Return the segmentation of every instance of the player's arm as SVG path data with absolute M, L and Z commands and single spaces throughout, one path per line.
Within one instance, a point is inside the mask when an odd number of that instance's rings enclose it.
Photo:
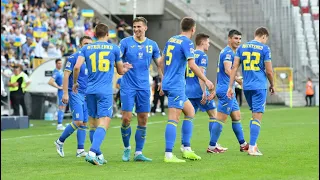
M 63 92 L 64 94 L 68 94 L 68 87 L 69 81 L 69 77 L 71 73 L 71 71 L 69 70 L 64 70 L 64 74 L 63 85 Z
M 121 75 L 125 74 L 128 70 L 132 68 L 132 65 L 127 62 L 125 63 L 122 62 L 121 57 L 122 59 L 125 51 L 126 50 L 122 48 L 126 48 L 124 46 L 120 44 L 120 48 L 116 48 L 114 51 L 115 56 L 115 60 L 116 64 L 115 62 L 116 69 L 118 74 Z
M 206 93 L 206 89 L 204 81 L 203 81 L 199 78 L 200 87 L 201 87 L 203 93 Z M 203 73 L 204 75 L 205 72 L 205 68 L 203 67 L 199 67 L 199 68 L 202 74 Z
M 85 58 L 83 56 L 79 55 L 77 59 L 76 63 L 73 70 L 73 84 L 77 84 L 78 79 L 80 71 L 80 69 L 85 60 Z
M 233 65 L 231 71 L 230 76 L 229 89 L 232 89 L 235 79 L 236 73 L 240 65 L 240 59 L 237 55 L 234 59 Z
M 265 59 L 264 62 L 266 71 L 266 75 L 270 84 L 269 90 L 271 93 L 272 95 L 274 92 L 274 87 L 273 72 L 272 64 L 271 59 L 271 53 L 269 48 L 268 48 L 265 54 L 264 59 Z
M 162 61 L 163 57 L 163 56 L 158 57 L 160 58 L 154 59 L 155 64 L 157 65 L 157 69 L 161 80 L 163 79 L 163 65 L 161 64 L 163 60 Z
M 58 85 L 57 84 L 55 81 L 55 79 L 57 75 L 57 73 L 54 73 L 56 74 L 52 74 L 54 75 L 49 79 L 48 84 L 52 86 L 53 87 L 57 88 L 58 89 L 62 89 L 62 87 Z
M 153 51 L 153 55 L 152 56 L 155 63 L 157 67 L 158 72 L 160 77 L 161 80 L 163 76 L 163 71 L 160 65 L 160 62 L 162 57 L 158 46 L 156 42 L 154 45 Z
M 212 82 L 209 80 L 207 78 L 197 65 L 196 66 L 194 58 L 190 58 L 189 60 L 188 58 L 188 65 L 189 67 L 194 73 L 198 78 L 205 82 L 206 85 L 209 81 Z M 210 91 L 212 88 L 213 90 L 213 85 L 212 83 L 212 87 L 208 87 Z

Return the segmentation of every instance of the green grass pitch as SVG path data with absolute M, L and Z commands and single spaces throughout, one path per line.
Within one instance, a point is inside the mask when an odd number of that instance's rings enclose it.
M 134 162 L 122 162 L 121 158 L 123 150 L 120 129 L 120 119 L 113 119 L 101 149 L 109 163 L 103 166 L 94 166 L 88 163 L 82 158 L 76 158 L 76 137 L 75 133 L 65 142 L 65 158 L 59 157 L 53 143 L 62 132 L 56 131 L 51 122 L 31 120 L 33 127 L 23 130 L 6 130 L 1 133 L 1 179 L 5 180 L 10 179 L 32 180 L 59 179 L 63 180 L 76 179 L 113 180 L 124 179 L 129 180 L 133 179 L 162 180 L 172 179 L 176 180 L 180 179 L 239 180 L 278 180 L 282 179 L 293 180 L 302 180 L 319 179 L 319 118 L 318 107 L 310 108 L 295 108 L 291 109 L 279 106 L 268 106 L 262 121 L 261 130 L 258 142 L 259 148 L 264 155 L 260 157 L 252 157 L 244 153 L 239 152 L 239 145 L 232 130 L 230 118 L 225 125 L 219 143 L 230 150 L 223 154 L 206 154 L 209 139 L 208 120 L 206 113 L 198 113 L 194 122 L 194 131 L 192 141 L 192 149 L 203 158 L 202 160 L 176 164 L 168 164 L 163 162 L 165 145 L 164 140 L 164 133 L 167 117 L 158 115 L 150 118 L 147 133 L 147 138 L 144 150 L 145 155 L 153 159 L 152 163 Z M 246 141 L 249 142 L 249 125 L 250 113 L 247 107 L 242 107 L 242 122 Z M 174 153 L 181 158 L 180 148 L 180 139 L 181 123 L 179 123 Z M 136 119 L 133 119 L 132 126 L 131 147 L 135 148 L 134 137 L 136 126 Z M 88 151 L 90 144 L 88 133 L 85 147 Z

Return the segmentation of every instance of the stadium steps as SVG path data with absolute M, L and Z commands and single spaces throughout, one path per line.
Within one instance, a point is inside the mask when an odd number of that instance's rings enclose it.
M 228 39 L 224 38 L 226 34 L 223 28 L 220 27 L 208 21 L 207 17 L 204 16 L 197 12 L 196 9 L 182 0 L 166 0 L 165 2 L 164 9 L 171 14 L 180 19 L 186 16 L 192 17 L 196 20 L 197 24 L 197 30 L 198 32 L 202 32 L 208 34 L 210 37 L 210 39 L 219 50 L 219 51 L 223 49 L 225 47 L 227 40 Z
M 300 107 L 305 106 L 306 102 L 305 103 L 305 98 L 304 94 L 298 91 L 293 91 L 293 98 L 292 98 L 293 100 L 292 105 L 293 103 L 293 107 Z M 283 101 L 286 106 L 290 106 L 290 93 L 288 92 L 277 92 L 276 95 Z

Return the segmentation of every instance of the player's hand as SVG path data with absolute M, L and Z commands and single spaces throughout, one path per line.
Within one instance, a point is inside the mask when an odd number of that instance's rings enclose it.
M 205 91 L 202 95 L 202 98 L 200 102 L 202 105 L 206 104 L 207 100 L 206 92 Z
M 210 101 L 215 98 L 216 94 L 215 90 L 214 92 L 213 90 L 208 97 L 206 98 Z
M 214 87 L 213 83 L 209 80 L 206 80 L 205 83 L 209 91 L 211 91 Z
M 230 100 L 234 95 L 233 89 L 232 88 L 228 88 L 227 95 L 227 96 Z
M 271 94 L 272 96 L 275 92 L 274 87 L 273 86 L 269 86 L 269 91 Z
M 62 98 L 62 102 L 65 104 L 68 104 L 69 97 L 67 93 L 64 93 Z
M 78 93 L 78 89 L 79 85 L 80 84 L 76 83 L 72 85 L 74 86 L 72 88 L 73 92 Z
M 132 64 L 129 64 L 128 62 L 124 62 L 126 63 L 123 63 L 123 67 L 125 72 L 129 71 L 129 69 L 133 68 Z

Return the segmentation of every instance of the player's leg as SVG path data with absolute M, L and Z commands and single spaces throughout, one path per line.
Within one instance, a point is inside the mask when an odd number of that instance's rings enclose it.
M 100 165 L 104 164 L 102 160 L 101 162 L 97 157 L 97 153 L 99 153 L 101 145 L 104 139 L 111 120 L 112 114 L 113 108 L 112 110 L 113 104 L 113 95 L 111 94 L 96 94 L 95 96 L 97 104 L 97 117 L 99 117 L 99 124 L 93 136 L 93 140 L 92 145 L 88 154 L 86 157 L 86 161 L 87 161 L 95 165 Z
M 247 96 L 251 97 L 252 103 L 251 107 L 252 111 L 252 119 L 250 122 L 250 140 L 248 153 L 249 155 L 258 156 L 262 155 L 262 153 L 258 150 L 256 142 L 257 142 L 259 134 L 260 134 L 260 129 L 261 125 L 262 115 L 263 114 L 265 109 L 266 97 L 267 93 L 266 89 L 262 89 L 260 90 L 252 90 L 247 93 Z
M 182 152 L 183 154 L 183 158 L 194 160 L 199 160 L 202 158 L 196 154 L 195 153 L 191 148 L 191 140 L 193 129 L 193 123 L 195 112 L 195 110 L 193 106 L 189 100 L 188 100 L 184 102 L 183 112 L 185 116 L 183 121 L 182 128 L 182 134 L 183 144 L 184 148 Z
M 63 146 L 66 139 L 76 130 L 82 125 L 83 121 L 83 112 L 81 99 L 79 99 L 79 95 L 71 92 L 69 93 L 70 103 L 70 107 L 72 111 L 72 121 L 64 130 L 60 137 L 54 142 L 56 146 L 57 150 L 57 152 L 61 157 L 65 157 L 64 156 Z M 79 148 L 83 150 L 85 148 L 81 147 Z M 77 155 L 78 157 L 78 152 Z
M 232 111 L 230 115 L 230 116 L 232 120 L 232 127 L 234 134 L 235 134 L 240 145 L 240 151 L 243 152 L 248 150 L 249 146 L 246 141 L 245 142 L 244 135 L 241 120 L 241 116 L 240 109 L 238 104 L 237 99 L 233 98 L 233 102 Z
M 223 93 L 217 93 L 217 96 L 219 100 L 218 103 L 217 111 L 216 120 L 213 120 L 212 128 L 211 129 L 209 146 L 207 150 L 207 153 L 222 153 L 226 151 L 228 149 L 225 149 L 219 146 L 217 143 L 222 131 L 224 125 L 226 121 L 229 114 L 230 114 L 232 105 L 232 101 L 227 97 L 225 92 L 221 92 Z
M 58 118 L 57 123 L 57 130 L 64 130 L 65 128 L 62 123 L 63 121 L 64 116 L 65 108 L 66 105 L 62 102 L 62 95 L 63 95 L 62 93 L 58 93 L 58 103 L 59 105 L 57 115 L 58 113 L 57 118 Z
M 80 125 L 80 122 L 78 127 L 79 127 L 77 131 L 77 140 L 78 144 L 77 151 L 77 157 L 83 157 L 87 154 L 84 149 L 84 145 L 86 137 L 87 124 L 88 120 L 88 115 L 87 104 L 85 100 L 85 95 L 82 95 L 81 99 L 83 103 L 82 104 L 82 114 L 80 114 L 80 118 L 78 119 L 83 119 L 83 121 Z
M 193 108 L 193 110 L 192 110 L 194 114 L 197 113 L 198 109 L 199 109 L 200 101 L 198 98 L 190 98 L 189 100 Z M 184 124 L 186 125 L 184 127 L 182 124 L 181 133 L 181 145 L 180 149 L 182 153 L 184 150 L 184 137 L 187 135 L 184 135 L 184 131 L 187 131 L 184 129 L 188 127 L 186 126 L 190 126 L 187 124 L 191 124 L 191 125 L 193 124 L 188 122 L 184 123 L 184 120 L 183 123 Z M 187 146 L 190 147 L 190 146 L 191 145 Z M 185 109 L 185 106 L 184 107 Z M 190 143 L 190 140 L 189 141 Z
M 99 124 L 99 119 L 91 117 L 90 115 L 89 118 L 89 134 L 91 145 L 93 141 L 93 136 L 95 131 Z M 96 155 L 98 159 L 98 160 L 102 162 L 102 164 L 106 164 L 107 161 L 105 160 L 104 159 L 103 155 L 100 150 L 100 148 L 96 153 Z
M 120 97 L 122 104 L 122 118 L 121 133 L 124 146 L 124 150 L 122 158 L 123 161 L 129 161 L 130 159 L 131 145 L 130 147 L 131 128 L 130 124 L 132 117 L 132 112 L 134 105 L 134 101 L 136 94 L 136 90 L 126 89 L 121 89 L 120 96 Z
M 138 124 L 135 135 L 136 147 L 134 159 L 134 161 L 152 161 L 152 159 L 145 157 L 142 153 L 146 138 L 147 126 L 148 114 L 150 110 L 150 90 L 138 90 L 137 93 L 135 100 L 137 117 L 138 121 Z
M 179 121 L 180 115 L 183 108 L 184 102 L 185 101 L 184 92 L 182 95 L 184 96 L 181 96 L 181 91 L 164 91 L 166 95 L 168 98 L 168 120 L 165 131 L 165 148 L 166 146 L 165 153 L 164 162 L 174 162 L 172 163 L 187 162 L 184 160 L 179 159 L 174 155 L 173 155 L 172 151 L 175 143 L 177 130 L 177 125 Z
M 200 110 L 202 111 L 206 111 L 209 117 L 209 121 L 208 126 L 210 137 L 211 135 L 211 131 L 213 123 L 217 120 L 216 119 L 217 112 L 214 100 L 210 100 L 212 101 L 209 101 L 205 104 L 200 106 Z

